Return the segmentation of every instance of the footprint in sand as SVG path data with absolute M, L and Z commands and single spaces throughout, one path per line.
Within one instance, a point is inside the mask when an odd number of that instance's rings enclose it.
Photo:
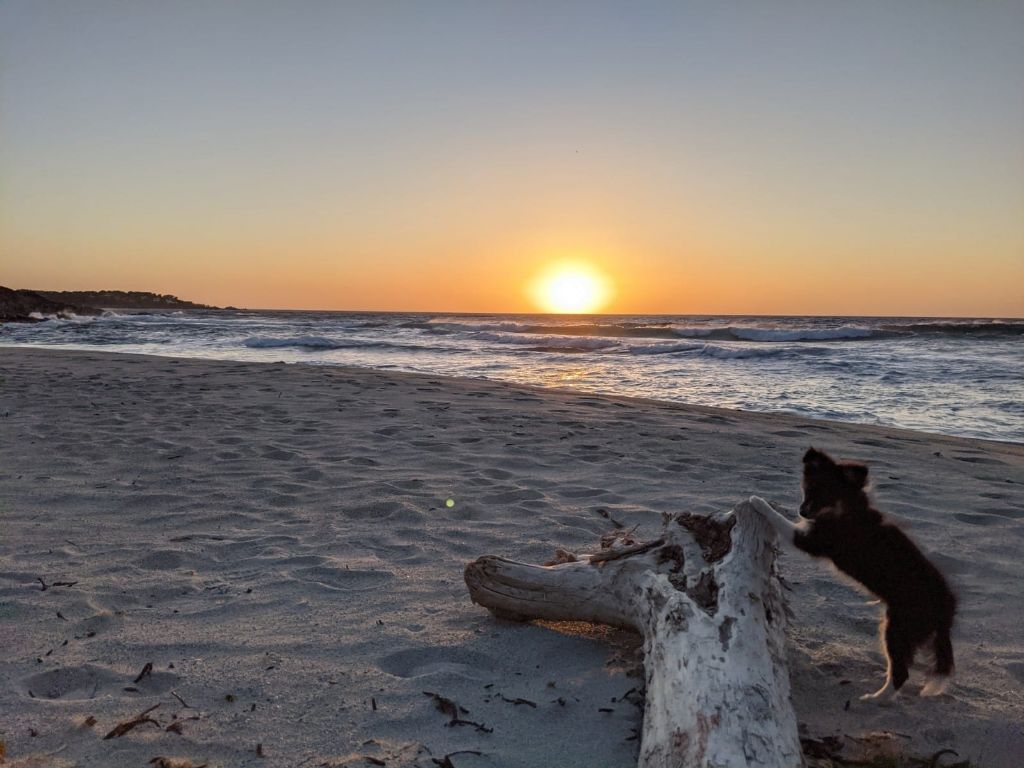
M 141 568 L 149 570 L 169 570 L 180 568 L 183 562 L 183 558 L 180 552 L 172 550 L 157 550 L 135 561 L 135 565 Z
M 945 574 L 957 574 L 965 572 L 970 569 L 970 565 L 964 559 L 947 554 L 944 552 L 933 552 L 930 557 L 934 564 Z
M 305 468 L 300 468 L 292 470 L 292 475 L 299 480 L 310 482 L 316 482 L 321 480 L 324 478 L 324 474 L 319 470 L 314 467 L 309 467 Z M 305 487 L 300 486 L 301 490 L 306 491 Z
M 394 523 L 400 522 L 415 523 L 421 520 L 424 515 L 417 507 L 410 503 L 403 501 L 389 501 L 383 500 L 344 508 L 339 511 L 340 516 L 354 520 L 368 520 L 379 521 L 388 520 Z
M 327 566 L 315 566 L 307 568 L 298 569 L 293 572 L 293 578 L 332 591 L 361 591 L 373 589 L 394 578 L 394 574 L 386 570 L 370 570 L 350 569 Z
M 293 460 L 297 458 L 296 454 L 293 452 L 272 446 L 268 446 L 261 451 L 261 456 L 264 458 L 275 461 L 282 461 Z
M 723 424 L 734 424 L 735 422 L 723 416 L 714 415 L 698 418 L 697 421 L 702 423 Z
M 582 487 L 576 488 L 566 488 L 560 489 L 560 495 L 568 498 L 579 499 L 591 498 L 599 496 L 605 496 L 609 494 L 609 490 L 589 488 Z
M 508 504 L 525 501 L 531 501 L 543 498 L 543 494 L 531 489 L 521 489 L 515 488 L 491 494 L 482 497 L 481 501 L 487 504 Z
M 481 474 L 491 479 L 500 480 L 509 478 L 513 476 L 513 473 L 499 468 L 488 468 L 480 471 Z
M 374 466 L 378 466 L 379 462 L 373 459 L 366 457 L 358 456 L 345 459 L 346 462 L 356 466 L 362 466 L 367 467 Z
M 983 514 L 993 515 L 1010 519 L 1019 519 L 1024 518 L 1024 510 L 1019 507 L 986 507 L 977 511 Z
M 953 456 L 954 459 L 964 462 L 973 464 L 996 465 L 1004 466 L 1004 462 L 1000 460 L 988 457 L 980 456 L 964 456 Z
M 99 691 L 114 687 L 122 679 L 110 670 L 90 665 L 57 668 L 36 674 L 24 679 L 21 686 L 25 695 L 32 698 L 72 700 L 82 700 L 95 698 Z
M 496 666 L 492 658 L 484 654 L 453 647 L 446 648 L 419 648 L 402 651 L 383 657 L 378 664 L 381 670 L 393 676 L 404 678 L 414 678 L 438 674 L 446 674 L 475 679 L 490 679 Z
M 104 634 L 118 628 L 123 622 L 122 618 L 109 611 L 98 609 L 99 612 L 79 621 L 72 626 L 73 637 L 81 640 Z
M 856 440 L 852 440 L 854 444 L 872 447 L 882 448 L 886 447 L 886 443 L 878 440 L 868 439 L 860 439 Z
M 135 675 L 119 674 L 107 668 L 87 664 L 76 666 L 68 666 L 37 673 L 24 679 L 21 684 L 23 694 L 31 698 L 72 701 L 93 699 L 99 696 L 107 697 L 114 696 L 157 694 L 165 693 L 176 685 L 180 678 L 168 672 L 151 672 L 135 683 Z
M 988 514 L 960 513 L 956 513 L 952 516 L 958 521 L 972 525 L 986 526 L 997 525 L 1002 522 L 1002 518 L 996 515 Z
M 1004 667 L 1008 673 L 1022 683 L 1024 683 L 1024 662 L 1018 661 L 1010 662 L 1004 665 Z

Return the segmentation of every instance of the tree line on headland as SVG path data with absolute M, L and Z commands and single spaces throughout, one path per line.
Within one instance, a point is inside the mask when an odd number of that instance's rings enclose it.
M 16 290 L 0 286 L 0 322 L 36 322 L 51 316 L 86 315 L 100 315 L 104 309 L 130 309 L 135 310 L 158 309 L 219 309 L 212 306 L 186 301 L 172 295 L 138 291 L 50 291 Z

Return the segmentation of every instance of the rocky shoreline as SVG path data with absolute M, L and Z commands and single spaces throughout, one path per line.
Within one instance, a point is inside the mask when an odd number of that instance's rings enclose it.
M 19 322 L 26 323 L 41 322 L 52 317 L 65 317 L 73 315 L 95 316 L 101 314 L 106 309 L 219 309 L 212 306 L 187 301 L 171 295 L 137 291 L 37 291 L 22 289 L 16 290 L 0 286 L 0 322 Z
M 0 286 L 0 322 L 40 322 L 52 316 L 87 315 L 99 315 L 103 311 L 98 308 L 52 300 L 32 291 L 26 290 L 14 290 Z

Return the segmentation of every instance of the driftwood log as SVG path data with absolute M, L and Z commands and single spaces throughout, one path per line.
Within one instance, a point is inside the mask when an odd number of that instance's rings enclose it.
M 559 549 L 554 565 L 529 565 L 494 556 L 484 556 L 466 566 L 465 578 L 472 600 L 501 617 L 518 620 L 580 620 L 636 629 L 643 635 L 646 699 L 638 767 L 644 768 L 794 768 L 802 764 L 796 717 L 790 699 L 790 686 L 785 651 L 785 608 L 775 568 L 774 531 L 746 501 L 730 512 L 707 517 L 685 514 L 666 516 L 661 538 L 643 543 L 622 532 L 604 538 L 599 553 L 577 556 Z

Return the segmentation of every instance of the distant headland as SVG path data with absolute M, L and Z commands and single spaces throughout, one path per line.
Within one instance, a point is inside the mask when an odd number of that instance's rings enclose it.
M 155 309 L 221 309 L 217 307 L 186 301 L 172 295 L 138 291 L 64 291 L 16 290 L 0 286 L 0 322 L 37 322 L 53 316 L 86 315 L 100 315 L 103 310 L 114 309 L 148 310 Z

